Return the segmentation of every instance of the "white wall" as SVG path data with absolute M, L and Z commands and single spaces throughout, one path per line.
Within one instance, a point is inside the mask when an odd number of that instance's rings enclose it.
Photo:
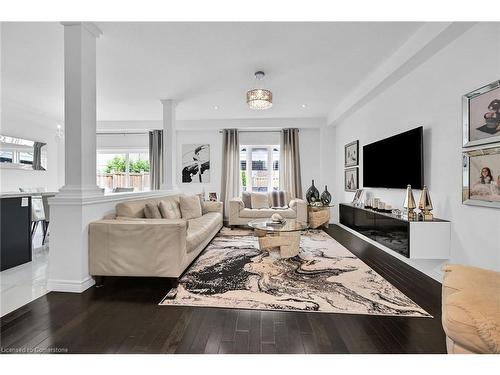
M 177 131 L 177 156 L 176 160 L 177 166 L 176 180 L 177 186 L 181 191 L 187 194 L 195 194 L 200 193 L 204 190 L 207 197 L 209 192 L 216 192 L 218 197 L 220 197 L 221 176 L 222 166 L 222 135 L 216 130 L 210 130 L 206 131 Z M 182 144 L 210 144 L 210 183 L 182 183 L 181 175 L 182 167 Z
M 19 191 L 19 187 L 46 187 L 47 191 L 57 191 L 62 185 L 64 181 L 64 163 L 60 161 L 64 159 L 64 141 L 56 138 L 57 121 L 49 118 L 28 108 L 24 108 L 18 105 L 2 100 L 2 104 L 0 134 L 36 141 L 45 142 L 47 151 L 47 170 L 43 171 L 12 169 L 0 169 L 0 191 L 4 192 Z
M 462 205 L 461 200 L 462 173 L 461 162 L 462 129 L 461 114 L 461 95 L 500 78 L 500 24 L 475 24 L 475 26 L 433 56 L 428 60 L 345 119 L 336 126 L 334 135 L 335 149 L 330 160 L 335 166 L 335 195 L 340 202 L 352 201 L 353 193 L 344 192 L 343 182 L 344 178 L 344 145 L 359 138 L 360 144 L 360 161 L 362 161 L 362 146 L 420 125 L 424 126 L 425 180 L 430 190 L 435 216 L 452 221 L 451 250 L 451 262 L 500 270 L 500 209 L 478 207 Z M 397 207 L 401 207 L 404 199 L 404 190 L 386 189 L 372 189 L 374 194 Z M 430 275 L 439 272 L 441 261 L 413 264 Z M 360 164 L 360 186 L 363 186 L 362 168 Z M 421 191 L 415 191 L 414 195 L 417 200 Z
M 177 131 L 177 184 L 179 189 L 187 194 L 200 193 L 204 189 L 205 193 L 216 192 L 220 197 L 222 162 L 222 134 L 217 130 L 208 130 L 204 131 Z M 180 172 L 182 168 L 182 144 L 200 144 L 202 143 L 210 143 L 210 149 L 211 165 L 210 168 L 210 183 L 201 184 L 199 183 L 182 183 Z M 320 133 L 320 129 L 304 128 L 299 131 L 299 144 L 301 155 L 302 184 L 304 193 L 309 186 L 312 179 L 320 180 L 320 150 L 318 142 Z M 240 135 L 240 144 L 279 144 L 280 140 L 279 133 L 263 132 L 242 132 Z

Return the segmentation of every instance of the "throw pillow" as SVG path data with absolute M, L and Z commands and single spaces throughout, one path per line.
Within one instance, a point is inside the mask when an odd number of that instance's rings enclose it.
M 251 193 L 246 191 L 242 193 L 242 199 L 245 208 L 252 208 L 251 201 Z
M 257 193 L 251 193 L 251 205 L 252 209 L 264 209 L 269 208 L 269 202 L 267 194 Z
M 164 200 L 160 201 L 159 206 L 160 211 L 163 218 L 172 219 L 179 219 L 182 217 L 178 202 L 176 200 L 172 199 L 166 199 L 168 200 Z
M 200 199 L 197 195 L 193 196 L 180 196 L 180 209 L 182 218 L 187 220 L 202 217 L 202 209 Z
M 286 208 L 288 203 L 286 199 L 286 195 L 285 191 L 282 190 L 278 191 L 274 191 L 274 190 L 270 193 L 271 199 L 271 207 L 274 208 Z
M 146 218 L 154 218 L 154 219 L 158 218 L 162 218 L 158 205 L 149 203 L 147 203 L 144 209 L 144 211 Z

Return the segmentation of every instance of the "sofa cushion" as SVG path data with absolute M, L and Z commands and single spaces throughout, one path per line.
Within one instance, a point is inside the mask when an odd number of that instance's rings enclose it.
M 270 207 L 269 204 L 268 196 L 267 194 L 259 193 L 251 193 L 251 205 L 252 209 L 265 209 Z
M 242 192 L 242 200 L 245 208 L 252 208 L 251 201 L 251 194 L 252 193 L 244 191 L 246 192 Z
M 173 199 L 168 199 L 160 201 L 159 206 L 160 212 L 163 218 L 172 219 L 179 219 L 182 217 L 178 201 Z
M 161 200 L 168 200 L 172 199 L 178 202 L 179 198 L 179 195 L 169 195 L 167 196 L 163 196 L 156 198 L 151 198 L 132 200 L 118 203 L 116 206 L 116 216 L 125 217 L 130 217 L 145 218 L 144 208 L 147 203 L 150 203 L 158 205 Z
M 269 193 L 270 203 L 271 208 L 275 208 L 288 207 L 288 201 L 286 192 L 282 190 L 276 191 L 274 190 Z
M 144 211 L 146 218 L 155 219 L 163 218 L 162 217 L 159 208 L 157 204 L 149 203 L 148 202 L 145 206 Z
M 290 208 L 284 209 L 280 209 L 278 210 L 269 208 L 265 209 L 249 209 L 245 208 L 240 211 L 239 216 L 242 218 L 269 218 L 275 213 L 279 213 L 282 217 L 287 218 L 296 218 L 296 211 Z
M 198 218 L 191 219 L 188 221 L 188 225 L 186 241 L 186 247 L 188 253 L 192 251 L 197 248 L 200 244 L 208 238 L 215 229 L 220 225 L 222 221 L 222 217 L 221 213 L 217 212 L 210 212 Z
M 182 218 L 188 220 L 201 217 L 202 215 L 202 210 L 200 198 L 196 195 L 192 196 L 180 196 L 180 200 L 179 202 Z

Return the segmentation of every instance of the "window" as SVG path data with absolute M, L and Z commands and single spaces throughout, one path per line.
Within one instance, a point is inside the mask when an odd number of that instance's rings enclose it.
M 109 192 L 116 188 L 134 188 L 134 191 L 143 191 L 150 190 L 149 167 L 149 153 L 146 151 L 126 152 L 120 153 L 114 152 L 98 151 L 97 156 L 97 185 Z
M 279 145 L 270 145 L 256 146 L 244 145 L 240 147 L 240 177 L 242 191 L 262 192 L 266 192 L 274 190 L 279 190 Z

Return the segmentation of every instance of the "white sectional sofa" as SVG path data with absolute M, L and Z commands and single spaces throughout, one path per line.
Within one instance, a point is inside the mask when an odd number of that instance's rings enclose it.
M 92 222 L 89 231 L 89 259 L 90 275 L 95 276 L 144 276 L 178 278 L 190 264 L 202 251 L 222 227 L 223 219 L 223 207 L 221 202 L 202 202 L 202 217 L 186 220 L 182 218 L 170 219 L 149 219 L 145 217 L 145 208 L 148 203 L 158 205 L 162 200 L 174 205 L 179 205 L 179 195 L 162 197 L 130 201 L 117 204 L 115 217 Z
M 287 193 L 286 205 L 285 208 L 272 208 L 271 196 L 268 193 L 269 208 L 253 208 L 246 206 L 241 197 L 231 199 L 229 203 L 229 226 L 247 225 L 249 221 L 261 218 L 270 218 L 274 213 L 278 213 L 285 218 L 295 219 L 302 222 L 307 222 L 307 203 L 305 200 L 296 198 L 290 198 Z M 259 195 L 263 193 L 255 193 Z

